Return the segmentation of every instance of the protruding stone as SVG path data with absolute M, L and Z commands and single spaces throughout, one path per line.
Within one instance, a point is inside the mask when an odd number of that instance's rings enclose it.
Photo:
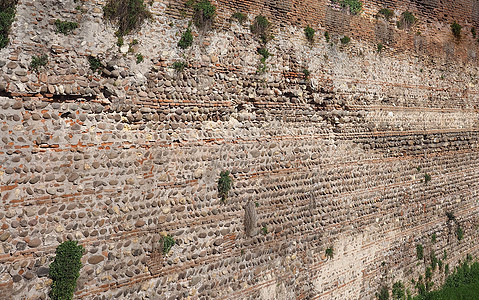
M 79 175 L 80 174 L 78 174 L 74 172 L 75 173 L 71 173 L 68 177 L 68 181 L 71 182 L 76 181 L 74 180 L 78 179 Z
M 141 220 L 138 220 L 135 224 L 136 227 L 141 227 L 145 225 L 145 221 Z
M 43 267 L 40 267 L 37 271 L 37 276 L 40 277 L 44 277 L 48 275 L 49 273 L 49 268 L 45 267 L 41 266 Z
M 28 242 L 28 246 L 32 248 L 38 247 L 41 243 L 41 240 L 38 238 L 34 238 L 29 241 Z
M 10 236 L 10 232 L 6 231 L 0 235 L 0 241 L 3 242 L 7 240 Z
M 16 110 L 23 108 L 21 107 L 23 106 L 21 101 L 17 101 L 13 104 L 12 108 Z
M 97 264 L 103 261 L 104 260 L 104 256 L 100 255 L 93 255 L 95 256 L 91 256 L 88 260 L 88 263 L 93 264 Z

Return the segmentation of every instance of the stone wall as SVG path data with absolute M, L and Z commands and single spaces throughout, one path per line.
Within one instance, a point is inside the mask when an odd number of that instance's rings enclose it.
M 452 268 L 468 254 L 478 255 L 478 179 L 477 44 L 469 30 L 479 22 L 476 1 L 367 1 L 361 14 L 353 16 L 330 1 L 215 1 L 219 13 L 212 31 L 195 31 L 194 46 L 184 51 L 176 46 L 190 19 L 192 11 L 181 1 L 154 1 L 150 8 L 154 16 L 139 31 L 125 37 L 126 45 L 136 38 L 140 44 L 118 49 L 113 26 L 102 19 L 102 1 L 19 1 L 9 47 L 0 50 L 0 206 L 0 299 L 46 299 L 49 290 L 48 267 L 60 242 L 70 239 L 78 240 L 86 248 L 75 297 L 86 299 L 372 299 L 381 285 L 401 280 L 414 292 L 411 280 L 424 274 L 431 249 Z M 263 13 L 273 22 L 275 38 L 266 45 L 273 56 L 266 61 L 267 73 L 258 73 L 258 43 L 247 26 L 258 13 Z M 216 183 L 222 170 L 230 170 L 234 183 L 226 204 L 219 200 Z M 251 238 L 243 228 L 246 202 L 254 201 L 258 222 Z M 406 8 L 420 18 L 409 31 L 398 30 L 394 23 Z M 55 19 L 75 21 L 81 25 L 70 36 L 55 33 Z M 167 256 L 160 255 L 158 240 L 168 233 L 178 242 Z M 32 56 L 45 53 L 49 56 L 48 65 L 35 72 L 28 69 Z M 381 7 L 395 8 L 395 16 L 390 22 L 374 17 Z M 249 22 L 243 26 L 228 19 L 237 9 L 249 14 Z M 98 57 L 105 66 L 100 75 L 89 69 L 88 55 Z M 308 44 L 302 31 L 307 23 L 317 29 L 315 44 Z M 454 19 L 464 26 L 461 39 L 455 41 L 449 28 Z M 170 67 L 174 61 L 186 61 L 187 68 L 179 74 Z M 426 260 L 418 264 L 415 246 L 424 245 Z M 435 270 L 433 277 L 437 287 L 444 279 L 444 271 Z M 460 242 L 454 233 L 458 222 L 465 232 Z M 352 38 L 351 44 L 341 45 L 338 39 L 346 34 Z M 334 248 L 334 257 L 326 258 L 325 249 Z M 145 61 L 136 64 L 135 54 L 142 53 Z M 454 213 L 457 223 L 448 220 L 445 212 Z M 331 42 L 324 41 L 324 31 L 330 32 Z M 383 52 L 377 53 L 377 42 L 385 45 Z M 303 76 L 302 69 L 311 70 L 310 79 Z M 431 182 L 425 182 L 425 174 L 431 175 Z

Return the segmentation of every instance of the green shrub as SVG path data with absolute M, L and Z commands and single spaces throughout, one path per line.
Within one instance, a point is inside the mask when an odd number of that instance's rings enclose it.
M 144 61 L 144 58 L 142 54 L 141 53 L 137 53 L 136 56 L 136 63 L 138 64 Z
M 185 69 L 186 65 L 186 63 L 181 61 L 175 61 L 172 66 L 176 71 L 176 72 L 181 73 Z
M 52 280 L 50 295 L 51 299 L 58 300 L 62 300 L 73 299 L 73 294 L 76 288 L 77 280 L 79 276 L 79 272 L 82 266 L 81 260 L 84 250 L 83 246 L 77 244 L 77 241 L 66 241 L 57 247 L 54 261 L 50 264 L 49 275 Z
M 65 35 L 67 35 L 69 34 L 79 26 L 77 22 L 62 21 L 58 19 L 55 21 L 56 31 L 56 32 L 61 33 Z
M 0 49 L 6 47 L 9 42 L 8 34 L 9 34 L 11 26 L 15 18 L 15 7 L 18 0 L 2 0 L 0 3 Z
M 315 30 L 308 25 L 304 30 L 305 35 L 309 42 L 314 42 L 314 40 Z
M 433 233 L 431 237 L 431 241 L 432 243 L 436 243 L 437 236 L 436 233 Z
M 193 42 L 193 36 L 190 28 L 186 28 L 188 29 L 182 34 L 181 38 L 178 43 L 178 46 L 183 49 L 185 49 L 191 46 Z
M 102 67 L 103 67 L 101 61 L 96 57 L 90 55 L 89 57 L 88 55 L 89 66 L 90 64 L 90 69 L 94 72 L 101 71 Z
M 160 240 L 163 255 L 165 255 L 169 253 L 171 249 L 176 243 L 176 241 L 169 235 L 165 235 L 167 236 L 162 236 L 162 238 Z
M 477 295 L 479 295 L 479 264 L 476 262 L 470 263 L 472 262 L 466 260 L 466 261 L 459 265 L 451 275 L 447 277 L 443 286 L 439 289 L 428 293 L 421 298 L 417 298 L 420 300 L 424 299 L 439 300 L 445 299 L 449 300 L 472 299 L 477 299 Z M 446 265 L 447 273 L 450 266 Z
M 475 37 L 476 39 L 476 32 L 475 27 L 472 27 L 471 29 L 471 33 L 474 39 Z
M 216 13 L 216 7 L 208 0 L 202 0 L 194 5 L 194 21 L 195 25 L 199 28 L 203 28 L 207 26 L 211 25 L 212 22 Z
M 417 20 L 417 19 L 411 12 L 407 11 L 406 11 L 401 14 L 401 18 L 400 19 L 397 23 L 397 27 L 400 29 L 407 29 L 411 27 Z
M 348 36 L 344 36 L 344 37 L 340 39 L 340 40 L 343 45 L 347 45 L 350 41 L 350 38 Z
M 328 259 L 332 259 L 334 255 L 334 251 L 333 246 L 328 247 L 325 251 L 325 254 Z
M 237 12 L 232 15 L 231 19 L 236 19 L 242 26 L 244 23 L 247 19 L 247 15 L 243 13 L 239 12 Z
M 424 257 L 424 250 L 422 245 L 421 244 L 417 244 L 416 247 L 416 255 L 418 260 L 422 260 Z
M 118 35 L 121 36 L 128 34 L 133 31 L 139 28 L 146 18 L 150 17 L 150 13 L 149 13 L 143 0 L 108 0 L 106 4 L 103 9 L 104 17 L 112 22 L 117 25 L 118 31 Z
M 380 289 L 376 294 L 377 299 L 380 300 L 388 300 L 389 298 L 389 294 L 388 287 L 384 285 L 383 285 Z
M 48 62 L 48 56 L 45 54 L 38 56 L 32 56 L 32 57 L 30 65 L 30 69 L 34 71 L 38 71 L 39 67 L 46 66 Z
M 392 289 L 392 299 L 395 300 L 404 300 L 406 299 L 405 288 L 404 284 L 400 281 L 398 281 L 394 283 Z
M 267 18 L 261 15 L 257 15 L 253 23 L 250 27 L 251 32 L 259 38 L 261 42 L 265 44 L 270 40 L 272 39 L 271 32 L 270 33 L 272 24 L 267 20 Z
M 218 180 L 218 193 L 220 197 L 222 202 L 225 202 L 228 196 L 228 194 L 232 186 L 232 179 L 230 176 L 230 172 L 228 171 L 222 171 Z
M 328 31 L 327 30 L 324 34 L 324 36 L 326 40 L 326 42 L 329 42 L 330 40 L 330 36 Z
M 461 25 L 454 21 L 451 25 L 451 30 L 455 38 L 460 38 L 462 26 Z
M 349 8 L 349 11 L 353 14 L 358 14 L 362 9 L 362 2 L 358 0 L 332 0 L 333 2 L 338 3 L 343 7 L 345 8 Z
M 386 8 L 383 8 L 378 12 L 377 16 L 381 15 L 385 17 L 388 20 L 390 20 L 393 15 L 394 14 L 392 10 Z

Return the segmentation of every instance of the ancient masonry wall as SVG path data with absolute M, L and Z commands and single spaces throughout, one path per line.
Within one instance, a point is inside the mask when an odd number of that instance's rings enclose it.
M 149 8 L 154 15 L 139 31 L 125 37 L 125 45 L 136 39 L 131 51 L 116 46 L 115 29 L 102 19 L 102 1 L 75 1 L 19 0 L 10 45 L 0 52 L 0 299 L 46 299 L 49 290 L 48 267 L 60 242 L 70 239 L 77 240 L 86 248 L 76 294 L 78 299 L 372 299 L 381 285 L 401 280 L 414 292 L 411 280 L 424 273 L 432 249 L 451 269 L 468 254 L 478 256 L 479 175 L 478 78 L 477 43 L 470 30 L 479 23 L 478 1 L 365 1 L 363 13 L 353 16 L 330 1 L 214 1 L 219 11 L 213 30 L 195 33 L 194 46 L 184 51 L 177 47 L 178 38 L 188 25 L 192 11 L 181 1 L 153 1 Z M 273 22 L 275 38 L 266 45 L 273 56 L 268 59 L 266 74 L 257 73 L 260 58 L 256 51 L 259 45 L 247 27 L 258 13 L 263 13 Z M 230 170 L 234 184 L 226 203 L 220 203 L 216 184 L 222 170 Z M 244 229 L 245 204 L 252 200 L 259 220 L 250 238 Z M 417 15 L 419 22 L 408 31 L 396 29 L 395 23 L 405 9 Z M 77 21 L 80 26 L 70 35 L 56 34 L 54 20 Z M 161 234 L 171 234 L 177 243 L 165 257 L 157 251 Z M 33 55 L 48 54 L 49 62 L 37 72 L 28 69 Z M 459 242 L 445 212 L 452 212 L 465 233 Z M 101 74 L 90 71 L 87 56 L 94 55 L 105 65 Z M 250 19 L 244 27 L 228 19 L 237 10 L 248 13 Z M 306 41 L 303 30 L 308 23 L 318 31 L 313 46 Z M 374 16 L 383 6 L 396 11 L 390 22 Z M 461 40 L 453 38 L 449 26 L 455 20 L 463 26 Z M 415 251 L 418 243 L 425 246 L 425 263 L 418 262 Z M 180 74 L 171 69 L 173 61 L 186 61 L 186 69 Z M 444 279 L 444 270 L 432 274 L 437 287 Z M 344 34 L 352 38 L 347 46 L 338 41 Z M 334 257 L 326 258 L 325 249 L 334 248 Z M 135 54 L 142 53 L 145 61 L 136 64 Z M 303 68 L 312 72 L 309 79 L 303 78 Z M 330 32 L 331 42 L 324 41 L 324 31 Z M 378 42 L 386 47 L 378 54 Z

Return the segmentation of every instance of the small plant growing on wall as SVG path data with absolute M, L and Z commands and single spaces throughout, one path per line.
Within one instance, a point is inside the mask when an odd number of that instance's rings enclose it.
M 242 25 L 246 22 L 247 18 L 247 15 L 243 13 L 239 12 L 234 13 L 231 17 L 231 20 L 235 19 L 236 20 Z
M 185 70 L 186 64 L 187 63 L 180 61 L 175 61 L 172 66 L 172 67 L 175 71 L 179 73 L 183 72 L 184 68 Z
M 324 34 L 324 35 L 326 42 L 329 42 L 330 40 L 330 36 L 328 31 L 327 30 Z
M 456 39 L 459 39 L 461 35 L 461 32 L 462 26 L 455 21 L 451 24 L 451 30 L 453 34 Z
M 431 180 L 432 179 L 430 174 L 426 173 L 424 175 L 424 183 L 427 184 L 428 184 Z
M 349 44 L 350 40 L 351 39 L 347 36 L 345 36 L 340 39 L 342 45 L 346 45 Z
M 258 49 L 258 54 L 260 54 L 262 56 L 260 60 L 260 65 L 258 69 L 258 73 L 264 73 L 266 70 L 266 61 L 271 55 L 268 50 L 264 47 L 262 47 Z
M 387 286 L 383 285 L 380 289 L 376 294 L 377 299 L 380 300 L 388 300 L 389 298 L 389 291 Z
M 142 54 L 141 53 L 137 53 L 136 56 L 136 63 L 138 64 L 144 61 L 144 58 Z
M 94 72 L 100 72 L 103 66 L 102 65 L 101 61 L 96 57 L 90 55 L 89 57 L 88 55 L 89 66 L 90 64 L 90 69 Z
M 334 255 L 334 253 L 333 246 L 328 247 L 325 251 L 325 255 L 327 259 L 332 259 Z
M 30 67 L 31 70 L 37 72 L 39 68 L 47 65 L 48 61 L 48 56 L 45 54 L 38 56 L 32 56 Z
M 56 31 L 56 32 L 61 33 L 65 35 L 67 35 L 71 33 L 79 26 L 77 22 L 62 21 L 58 19 L 55 21 Z
M 394 14 L 392 10 L 386 8 L 382 8 L 382 9 L 378 11 L 377 17 L 381 16 L 385 18 L 386 20 L 390 20 Z
M 250 27 L 251 32 L 258 37 L 263 44 L 265 44 L 270 40 L 272 39 L 271 31 L 271 27 L 272 25 L 268 19 L 261 15 L 257 15 L 259 16 L 256 16 L 253 23 Z
M 424 257 L 424 249 L 422 244 L 417 244 L 416 247 L 416 255 L 418 260 L 422 260 Z
M 380 53 L 381 53 L 384 47 L 385 46 L 381 43 L 378 43 L 377 46 L 377 52 Z
M 133 31 L 138 29 L 144 21 L 146 19 L 150 17 L 150 13 L 149 13 L 143 0 L 108 0 L 106 4 L 103 9 L 104 17 L 114 23 L 118 27 L 117 35 L 122 36 L 130 33 Z
M 182 35 L 178 43 L 178 46 L 182 49 L 186 49 L 192 45 L 193 41 L 193 36 L 190 28 L 187 28 L 185 32 Z
M 400 281 L 398 281 L 394 283 L 392 289 L 392 299 L 397 300 L 405 300 L 406 298 L 405 288 L 404 284 Z
M 304 68 L 303 68 L 302 72 L 304 77 L 304 79 L 309 79 L 309 77 L 311 73 L 308 69 Z
M 266 225 L 262 227 L 261 230 L 262 234 L 265 235 L 268 233 L 268 229 Z
M 211 26 L 212 23 L 216 13 L 216 7 L 208 0 L 202 0 L 194 5 L 194 15 L 193 19 L 195 24 L 198 28 L 205 28 Z
M 54 261 L 50 264 L 49 275 L 52 280 L 50 295 L 51 299 L 60 300 L 73 299 L 73 294 L 76 288 L 77 280 L 79 276 L 79 272 L 82 266 L 81 260 L 84 250 L 83 246 L 77 244 L 77 241 L 66 241 L 57 247 Z
M 348 8 L 352 15 L 353 14 L 358 14 L 362 9 L 362 2 L 358 0 L 332 0 L 332 2 L 337 3 L 338 3 L 344 8 Z
M 218 193 L 220 197 L 222 202 L 226 202 L 228 195 L 229 192 L 232 186 L 232 179 L 229 171 L 222 171 L 218 180 Z
M 431 250 L 430 256 L 431 266 L 432 270 L 434 271 L 436 269 L 438 262 L 438 260 L 435 254 L 434 250 Z
M 401 14 L 401 17 L 399 21 L 397 21 L 397 27 L 400 29 L 408 29 L 414 25 L 417 21 L 417 19 L 411 12 L 407 11 L 406 11 Z
M 456 218 L 453 212 L 449 211 L 446 211 L 446 216 L 448 219 L 448 221 L 452 221 L 455 222 L 456 220 Z
M 18 0 L 2 0 L 0 3 L 0 49 L 6 47 L 9 42 L 9 37 L 8 37 L 10 30 L 12 22 L 13 23 L 15 16 L 15 7 Z
M 162 252 L 163 255 L 165 255 L 169 253 L 171 249 L 176 243 L 176 242 L 172 236 L 168 235 L 164 236 L 162 236 L 162 238 L 160 240 Z
M 307 39 L 310 43 L 313 43 L 314 41 L 315 30 L 308 25 L 304 30 L 305 35 Z
M 457 225 L 456 231 L 456 235 L 459 242 L 460 241 L 464 238 L 464 233 L 462 227 L 459 225 Z
M 118 36 L 117 39 L 117 43 L 115 44 L 119 47 L 122 47 L 124 44 L 124 40 L 122 36 Z

